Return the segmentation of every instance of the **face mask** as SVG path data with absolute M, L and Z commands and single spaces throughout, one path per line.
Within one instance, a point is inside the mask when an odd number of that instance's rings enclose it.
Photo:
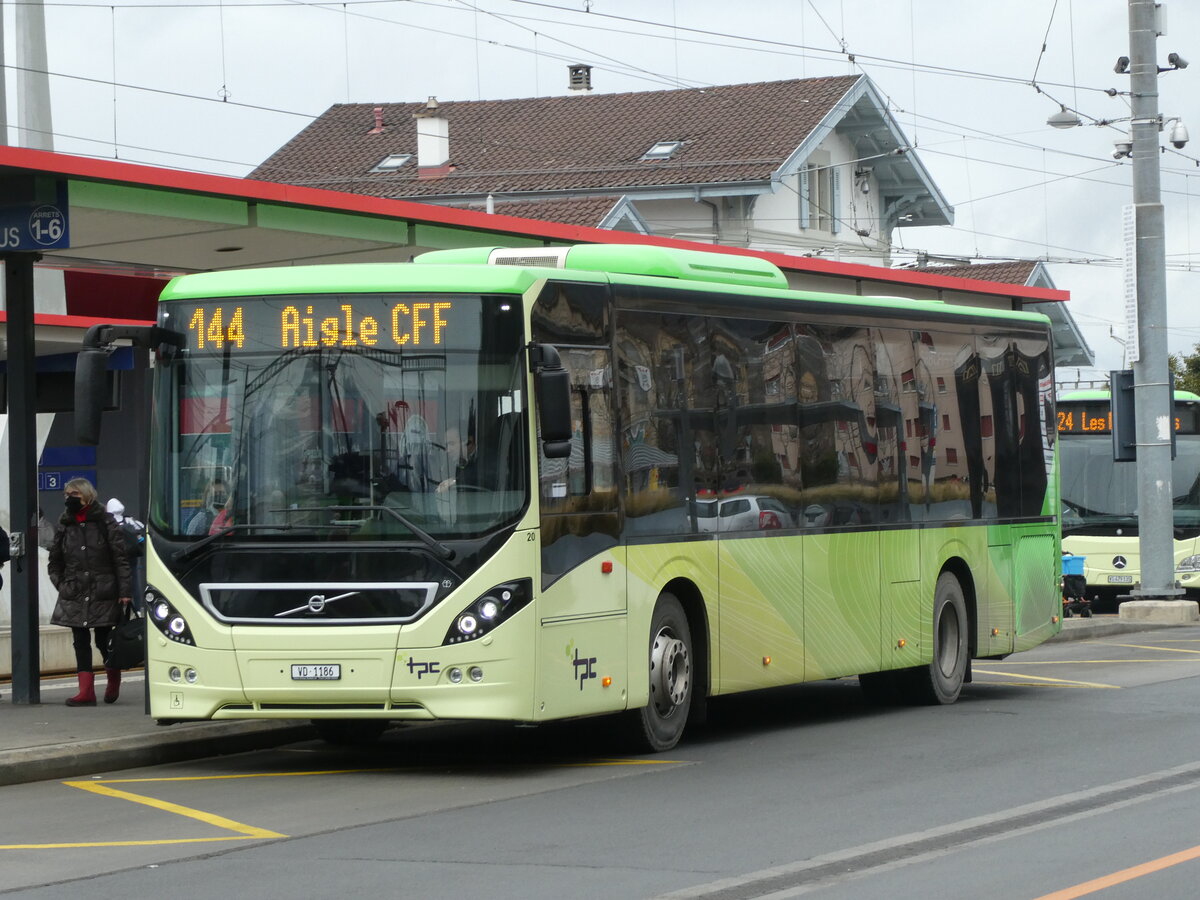
M 67 511 L 72 514 L 78 514 L 83 507 L 83 503 L 81 497 L 72 496 L 66 497 L 65 504 L 64 504 Z

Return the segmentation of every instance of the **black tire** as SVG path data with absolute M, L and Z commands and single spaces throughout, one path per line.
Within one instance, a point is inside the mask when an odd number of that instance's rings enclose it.
M 690 627 L 682 606 L 674 595 L 664 592 L 658 599 L 651 621 L 648 650 L 650 689 L 649 701 L 645 707 L 626 713 L 632 743 L 638 752 L 665 752 L 676 746 L 683 734 L 688 717 L 694 689 Z
M 339 746 L 356 746 L 372 744 L 380 737 L 389 724 L 387 721 L 374 719 L 313 719 L 312 723 L 321 739 L 328 743 Z
M 969 623 L 964 595 L 957 578 L 949 572 L 944 572 L 939 576 L 935 589 L 933 616 L 933 659 L 929 665 L 909 670 L 908 695 L 912 702 L 927 705 L 946 705 L 956 701 L 964 683 L 969 661 Z

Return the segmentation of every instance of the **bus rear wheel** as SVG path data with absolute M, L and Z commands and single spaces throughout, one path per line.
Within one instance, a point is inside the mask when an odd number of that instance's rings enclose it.
M 648 659 L 649 671 L 649 701 L 645 707 L 627 713 L 633 742 L 638 750 L 645 752 L 662 752 L 672 749 L 682 737 L 691 705 L 694 687 L 690 628 L 682 606 L 674 595 L 665 592 L 658 598 L 651 622 Z
M 957 578 L 949 572 L 943 572 L 936 582 L 933 615 L 933 659 L 929 664 L 909 672 L 910 699 L 914 702 L 929 705 L 949 704 L 956 701 L 965 680 L 969 657 L 969 622 L 966 612 L 966 604 L 962 588 Z
M 321 739 L 330 744 L 341 746 L 354 746 L 374 743 L 382 734 L 389 723 L 383 720 L 373 719 L 313 719 L 312 723 Z

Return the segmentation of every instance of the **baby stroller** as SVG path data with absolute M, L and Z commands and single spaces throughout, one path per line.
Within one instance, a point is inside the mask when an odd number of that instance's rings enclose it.
M 1085 556 L 1063 553 L 1062 558 L 1062 591 L 1063 617 L 1067 618 L 1076 612 L 1082 617 L 1092 617 L 1091 603 L 1086 594 L 1086 582 L 1084 574 L 1084 566 Z

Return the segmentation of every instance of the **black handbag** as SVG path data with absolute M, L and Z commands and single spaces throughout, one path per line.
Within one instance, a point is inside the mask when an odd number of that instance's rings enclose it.
M 109 668 L 128 669 L 142 665 L 145 659 L 145 637 L 146 625 L 145 618 L 130 608 L 133 604 L 124 604 L 122 619 L 109 635 L 108 644 L 108 656 L 104 664 Z

